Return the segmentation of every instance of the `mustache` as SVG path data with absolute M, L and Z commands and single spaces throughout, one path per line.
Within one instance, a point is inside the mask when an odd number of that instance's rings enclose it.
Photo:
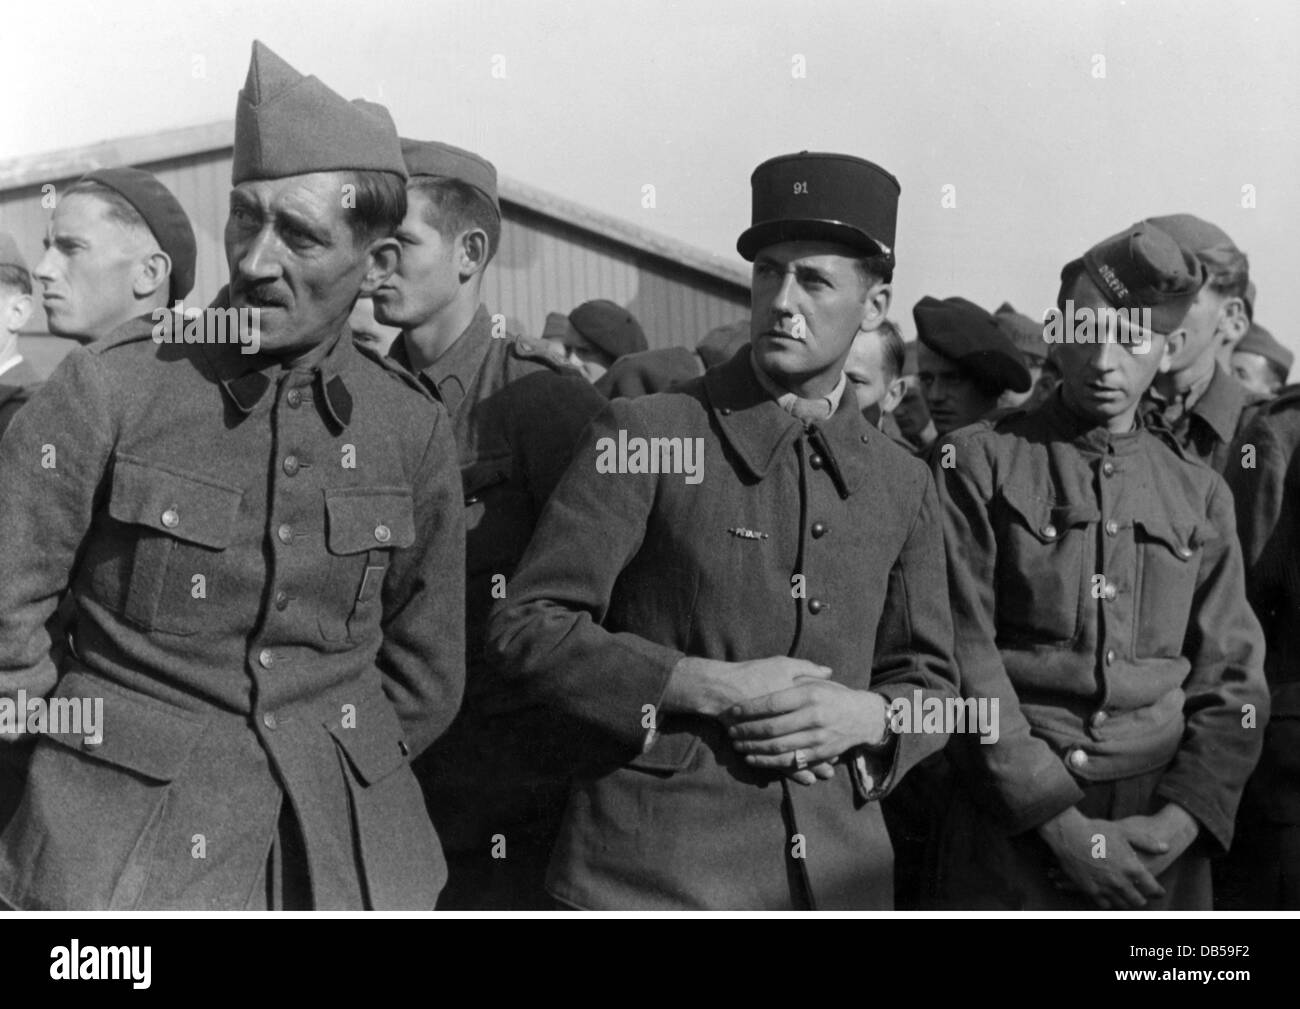
M 278 307 L 287 308 L 291 302 L 288 293 L 279 288 L 272 282 L 263 282 L 247 283 L 233 282 L 232 287 L 232 296 L 237 296 L 251 306 L 260 308 L 271 307 Z

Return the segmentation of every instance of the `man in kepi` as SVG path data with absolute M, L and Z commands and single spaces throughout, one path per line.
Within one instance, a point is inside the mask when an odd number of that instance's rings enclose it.
M 133 318 L 151 318 L 156 309 L 166 309 L 191 291 L 195 278 L 196 244 L 190 221 L 174 195 L 152 174 L 129 166 L 92 170 L 62 193 L 49 222 L 44 255 L 32 273 L 43 286 L 42 300 L 51 333 L 85 342 L 105 337 Z
M 1138 419 L 1139 400 L 1157 373 L 1168 370 L 1188 311 L 1205 281 L 1202 265 L 1156 226 L 1142 222 L 1096 245 L 1063 269 L 1058 304 L 1066 315 L 1061 387 L 1038 410 L 983 422 L 951 437 L 951 466 L 937 465 L 963 694 L 999 700 L 1002 732 L 991 746 L 959 739 L 948 751 L 962 773 L 940 834 L 938 890 L 943 905 L 961 908 L 1040 909 L 1130 908 L 1211 909 L 1210 854 L 1229 848 L 1241 791 L 1259 755 L 1268 708 L 1261 630 L 1246 600 L 1231 494 L 1219 475 L 1190 458 L 1162 427 L 1155 434 Z M 1150 331 L 1109 310 L 1150 310 Z M 1088 319 L 1114 322 L 1098 335 Z
M 389 353 L 449 410 L 457 448 L 467 530 L 465 592 L 468 674 L 464 706 L 449 732 L 415 766 L 447 854 L 450 876 L 438 907 L 445 909 L 534 909 L 551 907 L 544 891 L 544 873 L 568 786 L 563 759 L 556 753 L 555 720 L 545 709 L 516 704 L 497 669 L 482 656 L 486 619 L 494 599 L 502 598 L 546 501 L 565 469 L 583 430 L 605 401 L 577 371 L 560 363 L 542 342 L 510 335 L 480 300 L 484 272 L 499 246 L 501 223 L 495 167 L 478 155 L 446 144 L 403 140 L 402 149 L 409 174 L 407 215 L 397 235 L 402 247 L 400 266 L 375 294 L 376 318 L 402 329 Z M 431 609 L 423 615 L 431 628 L 445 624 L 445 612 Z
M 515 690 L 549 701 L 565 718 L 566 730 L 586 744 L 586 762 L 572 790 L 548 880 L 550 893 L 564 905 L 582 908 L 890 908 L 893 858 L 878 801 L 916 761 L 944 744 L 945 734 L 894 735 L 886 711 L 892 698 L 952 698 L 955 678 L 935 488 L 924 467 L 867 422 L 846 387 L 843 366 L 856 333 L 879 326 L 889 308 L 898 184 L 886 171 L 857 157 L 804 153 L 765 161 L 752 175 L 754 225 L 740 236 L 738 251 L 753 263 L 751 347 L 672 392 L 610 402 L 583 438 L 489 627 L 489 647 Z M 630 446 L 611 468 L 616 445 Z
M 355 299 L 381 285 L 397 263 L 396 231 L 405 211 L 405 172 L 392 124 L 301 74 L 258 42 L 237 108 L 230 208 L 225 234 L 231 305 L 258 326 L 260 354 L 229 343 L 155 343 L 147 318 L 72 352 L 16 418 L 0 447 L 0 479 L 14 489 L 0 500 L 0 691 L 103 701 L 102 741 L 66 726 L 39 736 L 21 803 L 0 840 L 0 901 L 25 909 L 154 908 L 432 908 L 445 878 L 440 849 L 409 762 L 450 723 L 463 690 L 463 514 L 449 419 L 408 375 L 354 348 L 347 322 Z M 66 590 L 77 600 L 69 648 L 55 669 L 44 624 Z

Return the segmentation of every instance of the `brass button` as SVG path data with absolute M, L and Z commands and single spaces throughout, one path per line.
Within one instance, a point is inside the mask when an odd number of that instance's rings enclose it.
M 1193 552 L 1188 546 L 1181 546 L 1176 550 L 1179 556 L 1184 559 L 1190 558 Z
M 1118 522 L 1112 519 L 1107 521 L 1104 528 L 1106 533 L 1111 536 L 1117 535 L 1119 528 Z
M 1105 661 L 1107 665 L 1113 664 L 1116 658 L 1116 652 L 1112 649 L 1108 649 L 1105 655 Z
M 820 538 L 826 534 L 829 528 L 821 521 L 813 523 L 811 527 L 811 533 L 814 538 Z
M 1113 463 L 1109 461 L 1107 461 L 1102 464 L 1101 470 L 1104 475 L 1108 477 L 1113 476 L 1115 472 L 1115 467 Z
M 811 613 L 815 615 L 820 613 L 827 606 L 823 602 L 817 599 L 811 599 L 808 604 L 808 608 Z
M 1068 753 L 1068 763 L 1073 767 L 1077 769 L 1082 769 L 1088 764 L 1089 760 L 1088 754 L 1084 750 L 1075 748 Z
M 814 469 L 820 470 L 823 465 L 823 459 L 819 454 L 813 453 L 809 459 L 809 465 Z
M 300 465 L 298 458 L 291 454 L 284 459 L 283 464 L 283 471 L 290 476 L 294 476 L 298 472 Z
M 164 526 L 170 529 L 176 528 L 179 523 L 179 517 L 178 513 L 174 507 L 170 507 L 161 514 L 161 521 Z
M 274 657 L 272 651 L 268 648 L 264 648 L 259 652 L 258 657 L 259 664 L 268 669 L 272 666 Z
M 293 536 L 293 532 L 292 527 L 288 524 L 281 524 L 277 530 L 277 536 L 281 542 L 287 545 L 292 542 Z
M 722 407 L 719 412 L 724 416 L 730 416 L 733 410 L 729 407 Z
M 1049 523 L 1041 528 L 1041 534 L 1046 538 L 1051 539 L 1057 537 L 1057 530 L 1055 526 Z
M 290 407 L 297 408 L 301 405 L 302 399 L 300 391 L 296 389 L 290 389 L 287 394 L 286 399 Z
M 275 597 L 275 605 L 278 610 L 282 611 L 286 609 L 289 603 L 289 598 L 286 592 L 282 591 L 278 591 Z
M 1090 719 L 1090 724 L 1093 729 L 1099 729 L 1105 724 L 1108 719 L 1106 712 L 1099 710 L 1092 715 Z
M 1103 592 L 1104 598 L 1108 600 L 1114 600 L 1117 596 L 1118 591 L 1116 585 L 1113 583 L 1107 583 Z
M 389 527 L 383 524 L 378 524 L 374 531 L 374 535 L 377 541 L 381 543 L 386 543 L 390 541 L 391 537 L 391 532 Z
M 262 720 L 266 728 L 273 730 L 277 728 L 277 721 L 276 716 L 272 713 L 268 712 L 263 715 Z

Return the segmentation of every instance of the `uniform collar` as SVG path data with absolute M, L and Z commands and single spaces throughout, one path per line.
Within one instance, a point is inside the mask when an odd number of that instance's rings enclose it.
M 796 393 L 781 388 L 757 363 L 751 354 L 750 361 L 752 370 L 757 381 L 782 409 L 794 416 L 798 417 L 798 407 L 802 399 Z M 835 413 L 847 385 L 846 373 L 841 372 L 836 386 L 828 395 L 811 399 L 803 399 L 803 404 L 823 410 L 827 419 Z
M 870 440 L 869 426 L 858 409 L 855 398 L 841 395 L 835 413 L 828 419 L 807 429 L 776 402 L 759 381 L 750 362 L 751 349 L 747 345 L 726 362 L 706 372 L 703 381 L 706 398 L 721 436 L 754 477 L 762 479 L 788 444 L 805 433 L 817 449 L 827 456 L 833 475 L 838 475 L 843 485 L 842 493 L 846 496 L 860 488 L 867 474 L 869 459 L 863 445 Z
M 1247 402 L 1247 394 L 1238 382 L 1226 373 L 1217 361 L 1207 383 L 1188 409 L 1185 415 L 1196 417 L 1211 429 L 1221 442 L 1228 443 L 1234 438 L 1239 417 Z M 1153 386 L 1146 395 L 1152 409 L 1163 411 L 1168 401 L 1158 394 Z
M 466 395 L 475 377 L 481 368 L 490 348 L 491 320 L 486 305 L 480 304 L 465 331 L 430 365 L 420 373 L 442 401 L 449 413 L 455 413 Z M 412 371 L 404 333 L 390 346 L 389 356 L 407 370 Z
M 1054 439 L 1068 442 L 1082 451 L 1104 455 L 1121 455 L 1136 451 L 1140 446 L 1142 434 L 1146 426 L 1141 410 L 1136 411 L 1133 430 L 1114 434 L 1106 426 L 1075 412 L 1064 402 L 1063 389 L 1059 385 L 1038 410 L 1040 415 L 1046 419 Z

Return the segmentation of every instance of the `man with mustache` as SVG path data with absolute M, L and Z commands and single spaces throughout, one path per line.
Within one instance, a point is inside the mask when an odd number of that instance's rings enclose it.
M 1235 809 L 1260 750 L 1269 701 L 1262 673 L 1263 637 L 1247 600 L 1231 494 L 1220 476 L 1192 459 L 1162 427 L 1153 433 L 1138 415 L 1142 396 L 1157 374 L 1168 371 L 1205 275 L 1201 264 L 1160 229 L 1144 221 L 1100 243 L 1063 269 L 1057 306 L 1100 319 L 1112 309 L 1150 311 L 1150 331 L 1124 316 L 1101 333 L 1066 316 L 1064 342 L 1057 344 L 1062 385 L 1038 409 L 982 422 L 950 436 L 950 465 L 937 463 L 962 693 L 999 701 L 1002 733 L 991 746 L 959 740 L 947 751 L 961 773 L 939 836 L 939 898 L 946 907 L 990 909 L 1211 908 L 1210 855 L 1231 845 Z
M 750 347 L 673 391 L 610 402 L 585 434 L 489 627 L 489 648 L 514 690 L 555 706 L 587 760 L 571 791 L 548 880 L 549 892 L 565 906 L 584 908 L 889 908 L 892 904 L 892 851 L 878 804 L 912 765 L 945 742 L 943 731 L 895 735 L 886 713 L 892 700 L 953 697 L 955 680 L 934 486 L 925 467 L 867 422 L 848 388 L 843 369 L 854 336 L 887 318 L 899 183 L 879 166 L 848 155 L 803 153 L 769 159 L 752 173 L 753 225 L 740 236 L 737 249 L 754 264 Z M 612 472 L 600 463 L 615 444 L 654 444 L 652 438 L 699 446 L 703 465 L 693 482 L 662 455 L 649 468 L 630 457 Z
M 449 877 L 439 909 L 534 909 L 551 907 L 542 885 L 567 787 L 564 759 L 556 751 L 555 718 L 543 707 L 518 704 L 482 651 L 487 619 L 493 601 L 502 597 L 549 495 L 563 473 L 583 430 L 605 401 L 577 371 L 560 363 L 542 342 L 511 335 L 480 300 L 484 272 L 500 245 L 501 219 L 495 166 L 478 155 L 444 143 L 402 140 L 403 157 L 411 177 L 407 187 L 408 211 L 397 236 L 402 248 L 398 269 L 375 293 L 375 315 L 380 322 L 402 327 L 389 353 L 448 408 L 457 447 L 467 532 L 465 583 L 467 676 L 464 706 L 449 731 L 414 765 L 447 854 Z M 431 624 L 446 619 L 438 610 L 424 614 Z
M 226 254 L 231 277 L 228 302 L 257 333 L 260 353 L 246 355 L 247 342 L 155 342 L 149 319 L 135 319 L 105 338 L 74 350 L 16 418 L 0 447 L 0 478 L 17 489 L 0 501 L 0 693 L 102 703 L 99 730 L 49 726 L 38 737 L 22 801 L 0 839 L 0 902 L 24 909 L 311 909 L 432 908 L 446 876 L 440 849 L 409 762 L 447 728 L 463 687 L 463 516 L 448 415 L 406 373 L 355 347 L 347 321 L 358 294 L 372 294 L 396 265 L 406 181 L 398 138 L 386 114 L 344 100 L 313 77 L 305 77 L 256 42 L 237 110 Z M 44 623 L 66 590 L 77 600 L 68 649 L 55 667 Z M 24 738 L 10 728 L 3 746 Z

